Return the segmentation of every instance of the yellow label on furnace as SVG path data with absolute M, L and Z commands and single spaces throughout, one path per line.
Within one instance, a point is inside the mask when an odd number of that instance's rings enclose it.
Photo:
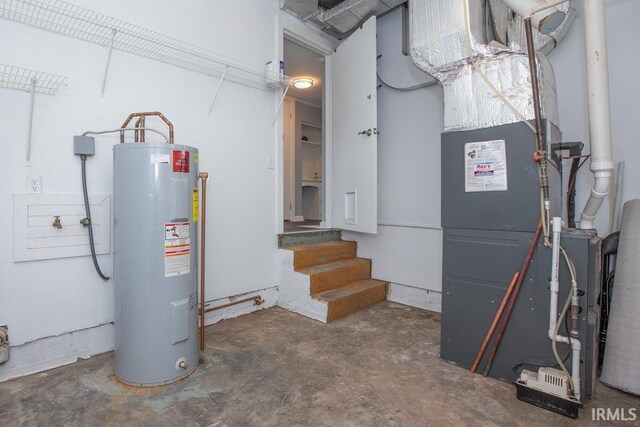
M 193 222 L 197 222 L 198 221 L 199 213 L 199 193 L 197 188 L 194 188 L 192 194 L 192 200 Z

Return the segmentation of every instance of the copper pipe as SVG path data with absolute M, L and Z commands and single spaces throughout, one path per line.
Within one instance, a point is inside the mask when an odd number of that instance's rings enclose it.
M 524 22 L 531 83 L 532 88 L 533 106 L 535 120 L 536 134 L 536 151 L 535 156 L 539 171 L 539 180 L 543 195 L 545 208 L 547 208 L 549 203 L 549 190 L 547 166 L 548 162 L 544 138 L 542 119 L 542 113 L 540 99 L 538 77 L 532 26 L 531 19 L 525 19 Z
M 516 272 L 513 276 L 500 305 L 495 315 L 491 325 L 487 333 L 470 370 L 471 373 L 475 373 L 480 362 L 484 354 L 499 321 L 504 311 L 504 309 L 514 289 L 515 285 L 520 273 Z
M 200 351 L 204 351 L 205 345 L 205 312 L 204 308 L 205 294 L 205 259 L 206 239 L 205 241 L 206 233 L 206 184 L 208 177 L 208 172 L 200 172 L 199 176 L 201 180 L 201 186 L 202 190 L 201 199 L 201 234 L 200 238 L 201 242 L 200 273 L 200 296 L 201 294 L 200 303 Z
M 134 117 L 152 116 L 156 116 L 162 119 L 167 125 L 169 129 L 169 141 L 172 145 L 174 142 L 174 129 L 173 124 L 160 112 L 157 111 L 153 112 L 141 112 L 131 113 L 127 118 L 121 127 L 122 128 L 126 128 L 127 126 Z M 124 144 L 124 131 L 120 131 L 120 142 Z
M 136 121 L 135 126 L 136 130 L 134 132 L 134 141 L 137 142 L 145 142 L 145 133 L 144 129 L 137 130 L 139 129 L 137 128 L 143 128 L 145 127 L 145 123 L 146 121 L 145 116 L 142 116 Z
M 146 141 L 146 137 L 144 128 L 146 125 L 146 120 L 145 116 L 143 116 L 139 119 L 141 124 L 141 126 L 140 127 L 144 129 L 140 129 L 140 140 L 141 142 L 145 142 Z
M 519 294 L 523 282 L 526 276 L 537 246 L 542 229 L 542 219 L 540 219 L 529 247 L 518 277 L 513 294 L 509 302 L 505 316 L 501 324 L 490 354 L 487 366 L 483 373 L 484 377 L 488 375 L 502 340 Z
M 264 301 L 260 295 L 255 296 L 237 300 L 228 303 L 213 307 L 210 307 L 204 310 L 205 312 L 206 313 L 220 309 L 239 304 L 250 301 L 254 301 L 254 305 L 261 305 Z
M 134 141 L 137 142 L 145 142 L 145 133 L 144 129 L 137 130 L 139 129 L 137 128 L 144 128 L 145 126 L 145 116 L 142 116 L 136 121 L 135 126 L 136 130 L 134 132 Z

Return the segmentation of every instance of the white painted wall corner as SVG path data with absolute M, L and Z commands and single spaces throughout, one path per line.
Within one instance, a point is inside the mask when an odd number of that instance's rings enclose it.
M 441 313 L 442 307 L 442 293 L 437 291 L 430 290 L 394 283 L 389 283 L 387 298 L 388 301 L 410 306 L 435 312 Z

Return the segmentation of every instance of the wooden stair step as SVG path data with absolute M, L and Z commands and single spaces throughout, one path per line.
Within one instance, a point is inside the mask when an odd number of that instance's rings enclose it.
M 318 265 L 355 257 L 357 248 L 356 242 L 346 241 L 337 241 L 333 242 L 329 242 L 296 246 L 287 249 L 294 251 L 294 269 L 299 270 Z
M 360 258 L 352 258 L 319 265 L 300 270 L 299 272 L 310 276 L 310 289 L 312 295 L 338 288 L 347 284 L 370 278 L 371 276 L 371 260 Z
M 347 315 L 365 308 L 376 304 L 385 300 L 387 292 L 387 282 L 374 279 L 368 279 L 352 283 L 345 286 L 318 294 L 314 296 L 317 299 L 326 302 L 328 306 L 327 317 L 327 322 Z

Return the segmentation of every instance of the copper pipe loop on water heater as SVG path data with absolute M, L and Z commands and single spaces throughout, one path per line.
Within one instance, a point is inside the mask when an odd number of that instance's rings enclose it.
M 163 120 L 167 125 L 169 129 L 169 143 L 174 144 L 174 129 L 173 124 L 160 112 L 156 111 L 154 112 L 141 112 L 131 113 L 124 122 L 120 128 L 126 128 L 133 118 L 138 117 L 140 119 L 136 122 L 135 127 L 144 127 L 145 121 L 144 117 L 156 116 Z M 136 142 L 144 142 L 144 129 L 140 129 L 140 136 L 141 140 L 137 141 L 138 137 L 136 135 Z M 120 142 L 124 144 L 124 133 L 122 130 L 120 133 Z

